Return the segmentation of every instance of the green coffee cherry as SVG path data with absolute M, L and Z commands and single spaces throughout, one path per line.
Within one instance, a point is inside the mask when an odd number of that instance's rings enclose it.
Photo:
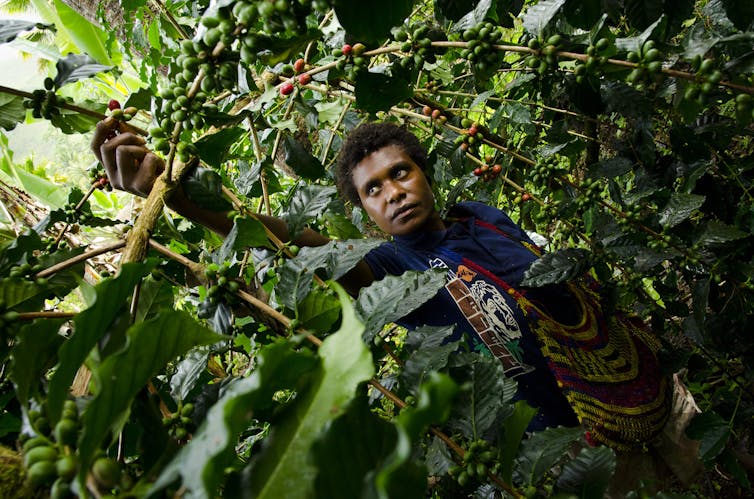
M 77 473 L 78 465 L 76 458 L 72 455 L 68 455 L 62 457 L 56 461 L 55 465 L 58 476 L 65 479 L 69 481 L 73 479 Z
M 57 449 L 53 446 L 39 446 L 31 449 L 26 453 L 24 455 L 24 465 L 28 468 L 37 463 L 45 461 L 52 462 L 56 460 L 58 456 Z
M 28 468 L 27 475 L 30 483 L 32 487 L 37 488 L 49 485 L 53 483 L 57 477 L 57 470 L 54 462 L 48 461 L 41 461 L 35 463 Z
M 121 476 L 121 469 L 119 464 L 114 459 L 107 457 L 99 457 L 94 463 L 92 467 L 92 473 L 97 482 L 104 488 L 110 488 L 114 487 L 119 483 Z
M 74 420 L 64 418 L 57 423 L 54 429 L 55 440 L 60 444 L 71 447 L 75 446 L 78 438 L 78 424 Z

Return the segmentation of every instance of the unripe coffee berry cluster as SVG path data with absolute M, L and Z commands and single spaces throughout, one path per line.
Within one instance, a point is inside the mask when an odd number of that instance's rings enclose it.
M 163 424 L 168 428 L 168 432 L 175 438 L 178 440 L 186 440 L 189 435 L 195 430 L 195 426 L 191 417 L 194 411 L 194 405 L 190 403 L 185 404 L 181 404 L 176 412 L 163 418 Z
M 564 41 L 561 35 L 555 33 L 546 40 L 539 38 L 533 38 L 529 40 L 528 47 L 534 51 L 531 55 L 526 58 L 526 65 L 530 68 L 536 70 L 541 76 L 545 75 L 548 71 L 557 67 L 558 63 L 557 53 L 562 47 Z
M 40 89 L 32 91 L 32 97 L 23 101 L 24 107 L 32 110 L 32 116 L 37 119 L 50 119 L 60 115 L 60 105 L 69 104 L 73 101 L 70 98 L 57 95 L 54 88 L 54 81 L 50 77 L 44 79 L 44 89 Z
M 462 40 L 467 42 L 467 47 L 461 51 L 461 57 L 468 60 L 471 64 L 474 71 L 485 71 L 489 69 L 495 69 L 499 63 L 502 53 L 494 49 L 493 45 L 497 44 L 503 37 L 503 28 L 492 23 L 488 22 L 482 22 L 471 28 L 465 30 L 461 35 Z
M 97 217 L 90 211 L 84 210 L 82 206 L 77 208 L 77 203 L 70 202 L 63 206 L 61 210 L 63 212 L 65 221 L 70 224 L 77 224 L 84 225 L 91 224 Z
M 33 488 L 50 487 L 50 498 L 59 498 L 72 497 L 71 490 L 71 483 L 79 471 L 79 463 L 75 453 L 80 427 L 78 409 L 74 400 L 66 400 L 63 407 L 61 418 L 52 430 L 49 421 L 42 410 L 30 410 L 28 414 L 30 423 L 37 435 L 25 441 L 22 447 L 23 456 L 29 482 Z
M 688 85 L 684 94 L 685 100 L 694 100 L 702 105 L 706 104 L 710 94 L 712 94 L 723 77 L 723 73 L 715 67 L 712 59 L 704 59 L 698 54 L 691 62 L 691 68 L 695 73 L 695 78 L 693 82 Z
M 655 236 L 650 238 L 646 245 L 651 249 L 660 250 L 668 248 L 673 241 L 672 235 L 666 233 L 664 234 L 658 234 Z
M 306 18 L 312 14 L 323 13 L 330 9 L 326 0 L 241 0 L 233 3 L 232 14 L 236 22 L 236 31 L 240 44 L 240 60 L 249 65 L 258 61 L 269 47 L 275 44 L 277 39 L 282 38 L 286 32 L 304 33 L 308 30 Z M 264 31 L 255 28 L 261 19 Z
M 400 47 L 401 51 L 409 55 L 409 57 L 403 57 L 398 64 L 405 69 L 410 69 L 414 67 L 422 68 L 424 62 L 432 63 L 436 62 L 436 57 L 440 49 L 432 46 L 432 42 L 446 40 L 447 38 L 444 31 L 437 26 L 429 25 L 425 23 L 414 23 L 409 26 L 397 28 L 394 32 L 394 39 L 401 44 Z
M 220 302 L 234 304 L 238 302 L 237 294 L 241 287 L 239 282 L 229 277 L 231 266 L 227 262 L 220 265 L 212 263 L 208 265 L 205 271 L 205 276 L 210 283 L 207 290 L 206 302 L 199 307 L 198 312 L 199 317 L 203 318 L 207 318 L 210 311 Z
M 117 120 L 124 121 L 129 121 L 135 116 L 138 111 L 136 107 L 131 106 L 121 109 L 120 104 L 117 100 L 113 99 L 108 103 L 109 116 Z
M 551 161 L 544 160 L 546 161 L 541 161 L 531 167 L 530 171 L 531 173 L 530 178 L 532 182 L 538 185 L 546 184 L 551 179 L 565 172 L 565 169 L 560 164 L 555 161 L 549 160 Z
M 622 213 L 622 216 L 618 217 L 616 220 L 619 226 L 626 227 L 637 224 L 641 223 L 644 217 L 644 207 L 640 205 L 634 205 L 625 207 Z
M 602 191 L 602 187 L 596 179 L 586 178 L 579 184 L 580 196 L 575 200 L 575 204 L 580 208 L 585 209 L 592 207 L 600 198 L 600 192 Z
M 627 82 L 634 84 L 641 88 L 645 82 L 652 81 L 656 75 L 660 73 L 662 69 L 662 53 L 656 48 L 654 40 L 646 40 L 637 51 L 630 51 L 627 55 L 627 61 L 638 64 L 629 74 L 626 79 Z
M 104 189 L 110 191 L 114 188 L 110 185 L 109 179 L 103 167 L 99 163 L 94 167 L 89 169 L 88 174 L 91 184 L 96 186 L 97 189 Z
M 606 63 L 607 58 L 604 54 L 610 47 L 610 41 L 606 38 L 602 38 L 587 47 L 586 52 L 587 57 L 585 61 L 577 61 L 574 69 L 574 73 L 577 83 L 583 83 L 588 76 L 597 76 L 600 72 L 600 67 Z
M 461 486 L 465 486 L 472 480 L 477 479 L 482 480 L 486 479 L 488 472 L 495 474 L 499 471 L 498 450 L 489 444 L 486 440 L 481 439 L 471 442 L 465 454 L 461 464 L 451 467 L 448 472 Z

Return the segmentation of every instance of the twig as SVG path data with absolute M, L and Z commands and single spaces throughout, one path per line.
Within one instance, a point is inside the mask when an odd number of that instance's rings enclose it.
M 94 182 L 90 187 L 88 191 L 83 197 L 77 204 L 74 209 L 77 213 L 92 194 L 97 188 L 98 184 Z M 63 228 L 58 235 L 53 243 L 53 248 L 57 248 L 58 245 L 65 234 L 71 226 L 71 222 L 67 222 Z
M 37 319 L 48 319 L 71 318 L 77 314 L 74 312 L 46 311 L 41 311 L 39 312 L 23 312 L 19 313 L 18 320 L 24 320 L 29 321 Z
M 126 246 L 126 241 L 116 241 L 97 249 L 86 252 L 54 265 L 35 274 L 35 278 L 47 277 L 67 268 L 102 254 L 121 249 Z
M 324 165 L 331 146 L 333 142 L 336 133 L 343 121 L 347 113 L 350 108 L 351 102 L 346 102 L 335 124 L 332 128 L 332 132 L 329 137 L 327 142 L 323 148 L 321 153 L 321 157 L 320 162 Z
M 92 110 L 71 104 L 59 102 L 56 107 L 73 111 L 83 115 L 89 116 L 98 120 L 102 120 L 107 117 L 106 115 Z M 33 99 L 33 94 L 31 93 L 4 86 L 0 86 L 0 93 L 5 93 L 22 97 Z M 128 125 L 135 132 L 141 135 L 148 135 L 148 132 L 136 126 Z

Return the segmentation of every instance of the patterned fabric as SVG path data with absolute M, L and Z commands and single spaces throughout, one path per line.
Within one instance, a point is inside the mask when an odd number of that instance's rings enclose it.
M 398 237 L 369 253 L 365 259 L 378 279 L 387 274 L 399 275 L 407 270 L 423 270 L 431 267 L 447 269 L 446 289 L 400 322 L 409 329 L 419 326 L 456 324 L 455 340 L 466 336 L 470 348 L 487 352 L 500 360 L 507 375 L 518 380 L 518 396 L 540 410 L 528 429 L 537 430 L 550 426 L 584 424 L 593 440 L 621 449 L 644 444 L 659 432 L 667 419 L 670 399 L 666 379 L 661 375 L 655 354 L 658 348 L 657 341 L 639 324 L 619 314 L 609 319 L 602 317 L 597 284 L 588 281 L 528 290 L 520 286 L 525 271 L 542 253 L 520 227 L 502 212 L 480 203 L 466 202 L 449 211 L 449 228 L 443 231 Z
M 520 305 L 528 310 L 531 329 L 538 337 L 542 351 L 554 376 L 582 424 L 588 429 L 591 440 L 608 445 L 618 450 L 625 450 L 647 444 L 662 431 L 670 413 L 672 398 L 667 377 L 663 375 L 656 356 L 660 344 L 640 322 L 620 314 L 608 318 L 603 316 L 596 285 L 570 284 L 569 288 L 583 310 L 581 322 L 571 325 L 564 325 L 553 319 L 523 298 Z

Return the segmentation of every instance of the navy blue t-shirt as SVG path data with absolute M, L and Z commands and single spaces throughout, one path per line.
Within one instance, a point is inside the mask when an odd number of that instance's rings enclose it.
M 447 273 L 446 285 L 435 297 L 398 322 L 410 330 L 423 325 L 436 326 L 456 325 L 451 341 L 466 337 L 472 350 L 487 350 L 502 362 L 506 374 L 518 382 L 517 397 L 540 409 L 528 429 L 539 430 L 549 426 L 575 426 L 578 422 L 564 395 L 560 391 L 529 327 L 525 312 L 515 299 L 520 296 L 562 316 L 569 316 L 571 301 L 565 288 L 555 287 L 545 290 L 524 290 L 520 286 L 524 273 L 537 258 L 536 247 L 527 234 L 503 212 L 478 202 L 464 202 L 455 206 L 449 211 L 445 230 L 398 236 L 368 253 L 365 260 L 378 280 L 387 275 L 399 275 L 408 270 L 445 269 Z

